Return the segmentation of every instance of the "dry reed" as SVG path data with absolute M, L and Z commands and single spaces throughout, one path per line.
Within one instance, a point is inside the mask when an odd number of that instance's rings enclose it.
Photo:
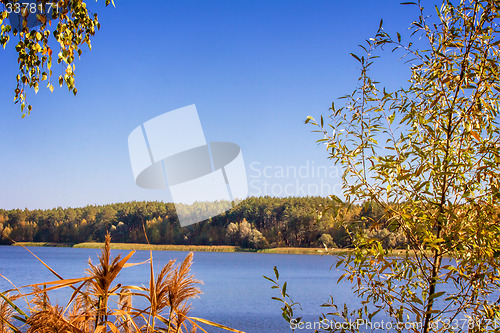
M 0 293 L 0 333 L 102 333 L 106 332 L 119 333 L 154 333 L 158 332 L 175 333 L 193 333 L 199 330 L 207 332 L 200 324 L 217 327 L 233 332 L 242 332 L 204 319 L 188 316 L 191 306 L 188 301 L 198 296 L 201 292 L 198 286 L 201 282 L 190 273 L 192 263 L 193 253 L 189 253 L 182 263 L 176 265 L 176 260 L 170 260 L 155 276 L 153 268 L 153 259 L 151 251 L 148 262 L 134 264 L 127 263 L 135 251 L 131 252 L 123 258 L 119 255 L 113 258 L 111 254 L 111 238 L 108 233 L 98 262 L 95 266 L 89 259 L 89 266 L 84 277 L 73 279 L 64 279 L 40 259 L 34 256 L 56 276 L 58 280 L 16 288 Z M 123 269 L 135 265 L 149 262 L 150 270 L 150 279 L 148 287 L 115 285 L 115 280 Z M 61 288 L 70 288 L 74 291 L 65 307 L 51 304 L 48 292 Z M 146 299 L 148 307 L 142 309 L 134 308 L 132 300 L 137 297 Z M 28 315 L 12 301 L 21 297 L 25 298 L 29 311 Z M 31 288 L 29 294 L 21 291 L 27 288 Z

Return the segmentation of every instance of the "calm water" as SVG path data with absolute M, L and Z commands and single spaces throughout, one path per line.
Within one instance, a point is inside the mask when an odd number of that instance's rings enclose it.
M 269 299 L 276 295 L 276 291 L 270 289 L 271 283 L 261 275 L 274 276 L 273 267 L 278 266 L 282 281 L 288 281 L 288 291 L 296 302 L 300 302 L 304 311 L 299 313 L 306 319 L 314 321 L 323 310 L 319 305 L 328 300 L 328 295 L 332 294 L 337 303 L 352 302 L 352 295 L 349 284 L 337 285 L 336 281 L 342 272 L 332 267 L 337 259 L 332 256 L 238 253 L 195 252 L 192 270 L 196 277 L 205 283 L 201 287 L 203 294 L 200 298 L 192 300 L 193 308 L 190 315 L 208 319 L 249 333 L 272 332 L 291 332 L 287 324 L 282 318 L 278 302 Z M 56 280 L 54 276 L 39 262 L 22 247 L 0 246 L 0 272 L 8 278 L 17 286 L 40 282 Z M 34 253 L 65 278 L 74 278 L 83 276 L 89 257 L 95 263 L 100 250 L 91 249 L 32 247 Z M 147 285 L 149 277 L 149 265 L 142 265 L 125 269 L 116 281 L 126 285 Z M 154 265 L 157 271 L 171 259 L 183 260 L 188 252 L 173 252 L 153 251 Z M 137 251 L 129 262 L 140 262 L 149 258 L 149 251 Z M 58 292 L 53 296 L 62 305 L 68 300 L 69 293 Z M 12 288 L 8 282 L 0 279 L 0 291 Z M 209 328 L 208 332 L 223 332 L 220 330 Z M 113 254 L 129 252 L 116 250 Z

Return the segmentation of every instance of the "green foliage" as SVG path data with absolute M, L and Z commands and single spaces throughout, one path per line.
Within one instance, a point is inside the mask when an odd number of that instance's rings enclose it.
M 150 243 L 155 244 L 190 245 L 229 245 L 253 249 L 264 249 L 270 247 L 325 247 L 352 247 L 352 235 L 361 234 L 369 238 L 380 238 L 384 247 L 397 248 L 406 248 L 406 240 L 401 231 L 393 230 L 387 221 L 382 218 L 386 213 L 382 210 L 369 208 L 373 204 L 353 205 L 348 212 L 346 207 L 338 209 L 336 216 L 332 210 L 321 214 L 322 207 L 328 206 L 332 201 L 321 197 L 291 198 L 252 197 L 245 200 L 239 205 L 223 214 L 201 223 L 183 228 L 178 223 L 174 205 L 170 203 L 152 202 L 132 202 L 98 206 L 88 206 L 81 208 L 60 208 L 48 210 L 0 210 L 0 243 L 27 242 L 76 244 L 86 242 L 103 242 L 107 230 L 118 243 L 147 243 L 144 230 Z M 332 244 L 321 242 L 320 237 L 332 237 Z
M 5 49 L 12 36 L 17 42 L 15 49 L 18 54 L 19 73 L 16 77 L 17 85 L 14 92 L 14 103 L 20 104 L 23 117 L 31 112 L 32 106 L 27 99 L 27 91 L 32 88 L 36 94 L 42 81 L 47 81 L 47 87 L 52 92 L 54 88 L 51 79 L 52 75 L 53 55 L 54 47 L 50 41 L 50 36 L 53 36 L 58 45 L 57 63 L 62 66 L 61 73 L 58 77 L 58 83 L 61 87 L 65 85 L 75 96 L 77 92 L 75 81 L 75 58 L 81 56 L 82 52 L 81 45 L 86 44 L 91 50 L 91 38 L 100 27 L 97 15 L 89 12 L 86 3 L 81 0 L 62 0 L 58 1 L 38 0 L 36 7 L 32 8 L 23 4 L 20 0 L 9 1 L 1 0 L 4 8 L 0 13 L 0 45 Z M 6 20 L 14 15 L 17 6 L 20 11 L 21 20 L 19 28 L 8 24 Z M 35 27 L 28 27 L 28 18 L 34 15 L 41 24 Z M 105 6 L 111 4 L 112 0 L 105 0 Z
M 327 248 L 332 248 L 336 247 L 336 245 L 333 240 L 332 236 L 329 234 L 322 234 L 318 240 L 318 242 L 320 246 L 324 246 Z
M 178 222 L 175 208 L 172 203 L 152 202 L 133 202 L 78 208 L 59 208 L 47 210 L 0 210 L 0 243 L 9 244 L 13 241 L 20 242 L 59 243 L 72 244 L 88 242 L 103 242 L 106 232 L 110 232 L 114 240 L 120 243 L 147 243 L 147 239 L 153 244 L 192 245 L 230 245 L 252 249 L 264 249 L 270 247 L 325 247 L 318 239 L 323 235 L 331 235 L 334 247 L 352 247 L 352 235 L 356 233 L 377 237 L 387 229 L 389 233 L 384 246 L 399 248 L 404 245 L 400 233 L 391 229 L 387 221 L 379 217 L 385 215 L 384 210 L 367 208 L 372 204 L 353 205 L 348 212 L 347 207 L 339 209 L 335 216 L 333 211 L 320 212 L 333 202 L 329 199 L 319 197 L 291 198 L 251 197 L 225 213 L 201 223 L 182 228 Z
M 75 208 L 43 210 L 0 210 L 0 230 L 4 242 L 9 243 L 9 239 L 20 242 L 80 243 L 90 241 L 102 242 L 108 230 L 117 242 L 146 243 L 144 228 L 150 243 L 157 244 L 198 245 L 214 245 L 233 244 L 239 246 L 254 248 L 267 248 L 267 240 L 274 246 L 315 246 L 319 236 L 326 232 L 336 234 L 332 214 L 325 214 L 319 219 L 313 219 L 309 211 L 318 209 L 319 205 L 326 206 L 329 200 L 323 198 L 280 198 L 262 197 L 260 198 L 248 198 L 234 208 L 205 222 L 181 228 L 178 222 L 175 208 L 172 203 L 150 202 L 133 202 L 99 206 L 89 206 L 81 208 Z M 232 222 L 237 228 L 235 239 L 225 238 Z M 338 232 L 339 238 L 348 236 Z
M 342 98 L 342 107 L 332 105 L 329 125 L 321 117 L 320 122 L 309 116 L 305 122 L 318 126 L 322 137 L 318 142 L 325 143 L 332 161 L 343 168 L 343 195 L 347 204 L 367 202 L 374 204 L 371 214 L 386 227 L 387 231 L 361 230 L 350 229 L 355 251 L 346 255 L 338 262 L 347 270 L 343 277 L 354 284 L 354 292 L 362 301 L 362 307 L 349 312 L 346 306 L 341 312 L 332 311 L 329 315 L 341 322 L 359 319 L 370 321 L 378 314 L 393 324 L 410 321 L 421 323 L 419 327 L 399 331 L 428 332 L 441 332 L 454 330 L 447 322 L 464 319 L 468 321 L 458 330 L 473 332 L 495 332 L 500 316 L 500 307 L 491 294 L 500 287 L 500 229 L 498 221 L 499 206 L 500 150 L 499 106 L 500 90 L 500 3 L 496 1 L 466 0 L 458 3 L 444 0 L 431 16 L 420 3 L 412 3 L 420 14 L 410 27 L 411 36 L 419 42 L 404 42 L 400 33 L 394 38 L 382 30 L 382 22 L 376 35 L 361 46 L 363 55 L 353 55 L 361 69 L 358 88 Z M 379 83 L 369 75 L 380 50 L 385 47 L 403 52 L 410 65 L 411 73 L 406 87 L 390 92 L 379 88 Z M 408 245 L 407 256 L 395 257 L 381 245 L 390 231 L 404 236 Z M 336 310 L 337 306 L 333 300 L 327 305 Z M 451 256 L 450 260 L 443 261 L 443 256 Z
M 282 315 L 285 321 L 287 321 L 290 325 L 292 327 L 301 323 L 301 317 L 295 317 L 295 310 L 300 309 L 300 304 L 292 300 L 287 292 L 287 282 L 284 282 L 281 286 L 279 279 L 279 272 L 276 266 L 274 266 L 275 279 L 266 276 L 262 276 L 267 280 L 274 284 L 270 287 L 279 291 L 279 297 L 272 297 L 272 300 L 279 301 L 282 305 L 281 309 L 282 311 Z

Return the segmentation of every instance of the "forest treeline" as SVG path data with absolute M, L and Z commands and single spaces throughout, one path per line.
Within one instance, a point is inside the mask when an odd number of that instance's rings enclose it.
M 114 242 L 133 243 L 146 243 L 145 231 L 150 244 L 199 245 L 230 245 L 258 249 L 272 247 L 347 247 L 351 245 L 350 233 L 361 232 L 367 236 L 382 239 L 385 247 L 400 247 L 405 245 L 406 240 L 404 235 L 390 231 L 385 222 L 383 209 L 371 202 L 345 209 L 340 216 L 332 210 L 324 210 L 333 202 L 325 197 L 294 197 L 280 198 L 264 196 L 247 198 L 238 205 L 222 214 L 203 222 L 185 227 L 180 227 L 174 205 L 170 203 L 156 202 L 128 202 L 97 206 L 91 205 L 81 208 L 60 208 L 45 210 L 6 210 L 0 209 L 0 241 L 3 245 L 13 242 L 49 242 L 62 243 L 103 242 L 106 234 L 109 230 Z M 195 208 L 201 211 L 205 208 L 202 202 Z

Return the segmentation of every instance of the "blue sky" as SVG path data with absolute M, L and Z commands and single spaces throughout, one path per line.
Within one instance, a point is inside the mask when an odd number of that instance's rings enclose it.
M 161 190 L 147 190 L 135 186 L 128 155 L 127 138 L 131 131 L 144 122 L 167 111 L 196 103 L 207 141 L 228 141 L 240 144 L 247 169 L 250 195 L 298 195 L 308 191 L 307 184 L 327 184 L 333 190 L 339 181 L 323 147 L 314 142 L 318 137 L 304 121 L 307 115 L 327 115 L 331 102 L 354 89 L 358 73 L 357 62 L 348 54 L 359 50 L 357 46 L 376 32 L 381 17 L 388 32 L 405 31 L 417 14 L 415 7 L 399 5 L 399 1 L 281 0 L 225 0 L 189 0 L 136 2 L 115 0 L 116 8 L 89 1 L 89 7 L 98 13 L 102 26 L 92 41 L 92 51 L 86 50 L 76 65 L 78 94 L 76 98 L 64 88 L 56 88 L 52 94 L 45 88 L 31 98 L 34 109 L 30 116 L 22 120 L 19 107 L 12 103 L 17 61 L 13 42 L 9 43 L 6 50 L 0 51 L 0 209 L 71 207 L 138 200 L 169 200 L 169 193 Z M 404 85 L 409 71 L 397 56 L 388 54 L 373 74 L 389 88 Z M 315 168 L 328 168 L 328 175 L 319 177 L 313 174 Z M 280 175 L 282 170 L 304 170 L 300 180 L 290 172 Z M 63 70 L 55 66 L 53 83 Z

